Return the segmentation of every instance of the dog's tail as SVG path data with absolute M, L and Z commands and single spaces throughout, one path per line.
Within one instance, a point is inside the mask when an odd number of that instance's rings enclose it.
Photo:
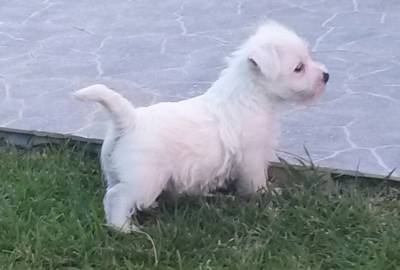
M 112 118 L 115 128 L 122 131 L 134 126 L 135 120 L 135 110 L 133 105 L 125 98 L 121 95 L 108 88 L 106 85 L 96 84 L 79 90 L 74 93 L 73 96 L 83 101 L 93 101 L 98 102 L 104 106 L 109 112 Z

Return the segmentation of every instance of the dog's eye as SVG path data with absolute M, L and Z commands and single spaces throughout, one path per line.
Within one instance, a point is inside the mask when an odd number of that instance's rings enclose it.
M 304 64 L 303 63 L 299 63 L 294 70 L 294 72 L 298 73 L 303 71 L 304 69 Z

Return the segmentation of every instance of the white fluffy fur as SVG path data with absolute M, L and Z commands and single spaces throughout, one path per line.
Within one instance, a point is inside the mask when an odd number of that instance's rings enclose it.
M 100 102 L 109 112 L 112 118 L 112 125 L 104 141 L 101 154 L 101 163 L 108 186 L 104 201 L 104 205 L 108 224 L 125 232 L 137 229 L 130 221 L 131 215 L 137 210 L 148 208 L 153 204 L 162 191 L 169 190 L 179 193 L 202 194 L 221 186 L 235 178 L 238 194 L 249 195 L 266 186 L 266 169 L 268 162 L 273 159 L 279 131 L 276 116 L 276 108 L 278 104 L 287 101 L 303 102 L 312 99 L 323 91 L 327 78 L 323 67 L 311 59 L 305 42 L 290 30 L 274 22 L 268 22 L 260 27 L 254 35 L 235 52 L 220 77 L 204 95 L 178 102 L 167 102 L 136 109 L 122 96 L 103 85 L 95 85 L 79 90 L 74 95 L 80 99 Z M 297 72 L 293 71 L 300 63 L 304 63 L 304 70 Z

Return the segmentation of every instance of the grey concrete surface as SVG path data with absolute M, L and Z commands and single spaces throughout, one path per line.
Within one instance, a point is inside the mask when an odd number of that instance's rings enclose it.
M 309 108 L 293 109 L 283 117 L 283 133 L 280 150 L 304 156 L 304 145 L 308 149 L 313 160 L 319 165 L 386 175 L 394 167 L 400 166 L 400 0 L 339 0 L 335 1 L 321 0 L 280 1 L 276 0 L 166 0 L 162 1 L 148 0 L 85 0 L 79 1 L 57 0 L 11 0 L 0 0 L 0 127 L 68 134 L 92 138 L 103 138 L 106 118 L 98 106 L 75 102 L 69 95 L 72 91 L 95 82 L 105 83 L 125 95 L 138 107 L 162 101 L 176 101 L 203 93 L 224 66 L 224 58 L 248 36 L 256 24 L 267 18 L 275 19 L 291 27 L 308 39 L 316 58 L 325 63 L 331 74 L 331 82 L 321 101 Z

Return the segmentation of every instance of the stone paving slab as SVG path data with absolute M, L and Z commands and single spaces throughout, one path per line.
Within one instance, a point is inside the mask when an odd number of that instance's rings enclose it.
M 319 103 L 307 109 L 293 109 L 283 118 L 283 135 L 280 150 L 305 157 L 304 146 L 308 149 L 314 162 L 323 166 L 385 175 L 400 164 L 400 30 L 400 0 L 336 0 L 264 1 L 244 0 L 170 0 L 160 1 L 152 0 L 114 1 L 98 0 L 69 1 L 65 0 L 16 0 L 10 1 L 0 0 L 0 127 L 76 135 L 91 138 L 100 138 L 104 136 L 106 118 L 98 106 L 76 102 L 69 96 L 72 91 L 92 83 L 105 83 L 127 96 L 137 107 L 163 101 L 174 101 L 195 96 L 204 92 L 217 77 L 224 65 L 224 60 L 252 31 L 255 25 L 267 18 L 275 19 L 293 28 L 308 39 L 317 59 L 325 63 L 332 75 L 326 94 Z

